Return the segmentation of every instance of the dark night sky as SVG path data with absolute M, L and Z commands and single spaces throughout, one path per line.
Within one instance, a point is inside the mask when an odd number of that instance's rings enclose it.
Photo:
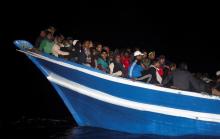
M 6 23 L 8 27 L 3 26 L 3 35 L 1 30 L 2 37 L 5 43 L 4 46 L 9 47 L 14 55 L 12 70 L 17 69 L 11 76 L 18 87 L 16 88 L 22 93 L 15 95 L 13 104 L 17 103 L 17 109 L 21 111 L 16 114 L 21 115 L 23 113 L 35 113 L 41 111 L 48 111 L 53 114 L 55 113 L 53 108 L 56 107 L 62 116 L 64 108 L 58 108 L 62 103 L 55 94 L 50 86 L 33 64 L 21 54 L 15 51 L 12 41 L 16 39 L 25 39 L 33 42 L 38 35 L 41 29 L 44 29 L 50 25 L 56 26 L 57 30 L 67 36 L 71 36 L 77 39 L 91 39 L 96 41 L 100 41 L 109 46 L 117 48 L 124 47 L 141 47 L 150 50 L 156 50 L 156 54 L 165 54 L 169 60 L 176 62 L 187 61 L 191 71 L 206 72 L 213 74 L 220 69 L 219 62 L 219 33 L 218 29 L 219 23 L 219 15 L 216 8 L 212 6 L 216 4 L 209 6 L 207 4 L 201 5 L 196 4 L 192 5 L 191 3 L 186 6 L 182 4 L 175 4 L 168 7 L 162 4 L 157 4 L 153 6 L 147 3 L 143 4 L 139 3 L 118 3 L 114 2 L 108 3 L 104 1 L 101 6 L 90 2 L 69 4 L 59 5 L 63 2 L 58 2 L 57 5 L 41 5 L 37 2 L 30 1 L 28 6 L 18 6 L 10 15 L 4 15 L 9 18 Z M 31 90 L 21 86 L 27 84 Z M 48 90 L 53 93 L 47 93 Z M 31 110 L 27 105 L 29 103 Z M 55 101 L 60 103 L 54 103 Z
M 59 5 L 53 7 L 58 10 L 45 11 L 49 7 L 45 6 L 45 10 L 41 9 L 37 6 L 35 8 L 26 6 L 23 10 L 19 10 L 12 15 L 11 19 L 19 17 L 20 21 L 13 25 L 13 34 L 8 34 L 11 39 L 19 39 L 21 38 L 33 41 L 41 30 L 51 25 L 55 26 L 58 30 L 66 36 L 73 36 L 73 38 L 82 39 L 90 39 L 102 42 L 111 47 L 140 47 L 145 48 L 148 50 L 155 50 L 159 54 L 164 54 L 172 61 L 176 62 L 185 61 L 190 64 L 190 69 L 193 71 L 209 72 L 213 74 L 219 67 L 216 62 L 218 59 L 218 54 L 217 47 L 219 46 L 217 28 L 219 24 L 217 10 L 206 5 L 191 5 L 186 7 L 179 4 L 171 8 L 159 5 L 154 8 L 147 4 L 133 3 L 112 3 L 103 2 L 101 6 L 88 2 L 77 3 L 73 6 L 69 6 L 65 5 L 59 9 Z

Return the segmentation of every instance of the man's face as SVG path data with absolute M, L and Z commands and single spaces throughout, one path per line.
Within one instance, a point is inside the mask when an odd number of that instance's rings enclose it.
M 160 64 L 165 64 L 165 58 L 161 58 L 163 59 L 160 59 Z
M 102 45 L 100 43 L 98 46 L 97 44 L 96 50 L 99 52 L 103 51 L 102 50 Z
M 68 44 L 71 45 L 73 44 L 73 40 L 68 40 Z
M 158 62 L 156 62 L 155 65 L 156 68 L 159 68 L 160 67 L 160 63 Z
M 48 39 L 51 40 L 52 40 L 53 37 L 51 33 L 50 32 L 47 36 Z
M 89 41 L 89 46 L 87 47 L 92 48 L 93 46 L 93 42 L 91 41 Z
M 140 61 L 141 59 L 142 61 L 143 56 L 142 55 L 138 55 L 136 59 Z
M 84 49 L 85 48 L 89 48 L 90 42 L 89 41 L 85 41 L 83 44 Z
M 118 56 L 120 55 L 116 56 L 115 61 L 116 59 L 116 62 L 120 63 L 120 56 Z
M 46 37 L 46 32 L 45 31 L 41 31 L 40 36 L 42 37 Z
M 143 58 L 147 58 L 147 52 L 144 52 L 144 54 Z
M 127 52 L 125 52 L 124 56 L 127 57 L 129 56 L 129 53 Z
M 106 52 L 102 52 L 102 54 L 101 55 L 103 59 L 106 59 L 107 57 L 107 53 Z
M 152 54 L 149 55 L 149 58 L 153 60 L 154 58 L 155 60 L 155 53 L 153 51 Z

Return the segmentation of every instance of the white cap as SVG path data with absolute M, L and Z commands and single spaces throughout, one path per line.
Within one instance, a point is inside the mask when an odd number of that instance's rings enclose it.
M 73 43 L 73 45 L 74 47 L 79 40 L 74 40 Z
M 134 54 L 134 56 L 143 55 L 141 56 L 145 55 L 139 51 L 135 51 Z
M 216 72 L 216 76 L 220 76 L 220 70 Z

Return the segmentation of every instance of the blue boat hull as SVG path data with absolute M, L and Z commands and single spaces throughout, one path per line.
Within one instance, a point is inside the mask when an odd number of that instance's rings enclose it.
M 64 102 L 74 118 L 80 126 L 89 126 L 98 127 L 125 132 L 143 134 L 151 134 L 175 136 L 192 135 L 201 135 L 220 136 L 220 99 L 217 97 L 203 96 L 193 93 L 193 96 L 188 92 L 171 90 L 149 85 L 129 81 L 124 79 L 112 77 L 94 69 L 56 58 L 52 56 L 44 54 L 40 55 L 25 51 L 24 51 L 32 61 L 43 73 L 51 83 Z M 19 42 L 14 43 L 21 49 Z

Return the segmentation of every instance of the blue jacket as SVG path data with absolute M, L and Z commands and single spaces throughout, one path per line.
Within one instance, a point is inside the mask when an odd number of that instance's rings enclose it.
M 129 78 L 137 78 L 142 76 L 142 71 L 144 70 L 142 66 L 139 64 L 137 64 L 137 61 L 134 61 L 131 66 L 130 65 L 128 72 L 129 70 L 128 74 Z

